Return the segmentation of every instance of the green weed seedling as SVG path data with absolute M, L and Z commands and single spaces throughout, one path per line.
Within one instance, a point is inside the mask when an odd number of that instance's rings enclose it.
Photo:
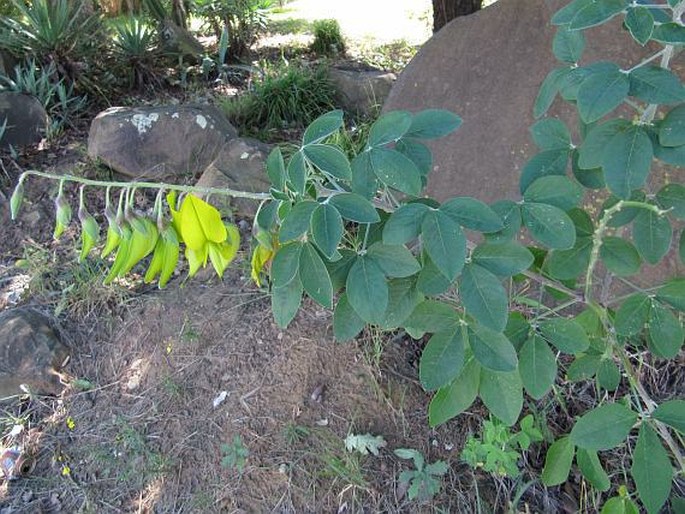
M 431 499 L 440 491 L 441 485 L 441 477 L 445 475 L 448 470 L 448 464 L 441 460 L 426 465 L 423 455 L 418 450 L 401 448 L 394 451 L 396 456 L 403 459 L 410 459 L 414 462 L 415 469 L 402 471 L 399 476 L 399 480 L 401 484 L 409 485 L 407 493 L 410 500 L 426 501 Z
M 221 445 L 221 451 L 222 455 L 221 466 L 225 468 L 235 470 L 242 474 L 244 470 L 249 454 L 249 449 L 244 444 L 240 435 L 235 435 L 231 443 L 225 443 Z
M 520 432 L 514 434 L 507 426 L 496 419 L 484 421 L 482 439 L 470 435 L 462 454 L 462 459 L 470 466 L 475 469 L 480 468 L 488 472 L 503 476 L 515 478 L 519 475 L 518 461 L 521 457 L 520 450 L 527 450 L 532 442 L 538 442 L 543 440 L 541 431 L 534 426 L 534 419 L 532 415 L 528 415 L 520 421 Z

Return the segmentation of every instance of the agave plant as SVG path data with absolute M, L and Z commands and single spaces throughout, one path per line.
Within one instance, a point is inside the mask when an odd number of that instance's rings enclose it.
M 18 14 L 17 16 L 0 18 L 0 46 L 18 56 L 31 56 L 45 67 L 54 62 L 59 79 L 63 78 L 73 83 L 86 63 L 95 54 L 100 40 L 97 36 L 100 28 L 99 16 L 87 12 L 85 2 L 71 2 L 67 0 L 32 0 L 28 3 L 18 0 L 11 0 Z M 82 37 L 86 33 L 90 37 Z
M 119 60 L 124 64 L 129 77 L 129 88 L 139 88 L 154 81 L 155 75 L 153 71 L 154 60 L 157 54 L 156 41 L 156 31 L 139 18 L 131 16 L 120 20 L 114 24 L 115 33 L 113 42 L 115 51 Z

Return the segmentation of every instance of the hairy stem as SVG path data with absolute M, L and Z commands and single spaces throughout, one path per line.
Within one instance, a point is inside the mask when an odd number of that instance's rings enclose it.
M 70 175 L 58 175 L 34 170 L 30 170 L 23 173 L 20 181 L 27 176 L 37 176 L 53 180 L 63 181 L 99 187 L 105 187 L 141 189 L 163 189 L 189 193 L 210 194 L 215 194 L 237 198 L 241 198 L 259 200 L 264 200 L 272 198 L 269 193 L 252 193 L 243 191 L 239 191 L 228 188 L 214 188 L 171 184 L 152 182 L 127 182 L 105 181 L 94 180 Z

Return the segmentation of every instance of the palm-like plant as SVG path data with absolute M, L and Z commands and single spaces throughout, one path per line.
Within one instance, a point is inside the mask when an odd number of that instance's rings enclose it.
M 124 62 L 129 75 L 129 87 L 140 88 L 154 79 L 153 67 L 155 58 L 157 54 L 156 41 L 156 31 L 137 17 L 130 17 L 118 21 L 114 26 L 115 36 L 113 41 L 115 50 L 120 60 Z
M 85 12 L 85 2 L 71 2 L 67 0 L 32 0 L 28 3 L 18 0 L 11 0 L 19 15 L 0 18 L 0 46 L 19 56 L 31 56 L 44 66 L 55 65 L 58 78 L 73 82 L 89 57 L 95 54 L 100 41 L 97 36 L 100 29 L 99 16 Z

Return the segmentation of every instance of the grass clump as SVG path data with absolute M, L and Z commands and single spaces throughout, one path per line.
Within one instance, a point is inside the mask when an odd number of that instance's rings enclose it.
M 324 68 L 310 68 L 302 66 L 290 66 L 267 71 L 263 77 L 255 83 L 252 91 L 238 98 L 224 101 L 222 105 L 230 121 L 252 135 L 261 132 L 303 128 L 320 115 L 334 108 L 335 91 Z
M 337 20 L 333 19 L 325 19 L 323 20 L 318 20 L 313 23 L 314 40 L 311 46 L 311 50 L 320 55 L 332 56 L 345 54 L 345 42 L 341 32 L 340 26 Z

